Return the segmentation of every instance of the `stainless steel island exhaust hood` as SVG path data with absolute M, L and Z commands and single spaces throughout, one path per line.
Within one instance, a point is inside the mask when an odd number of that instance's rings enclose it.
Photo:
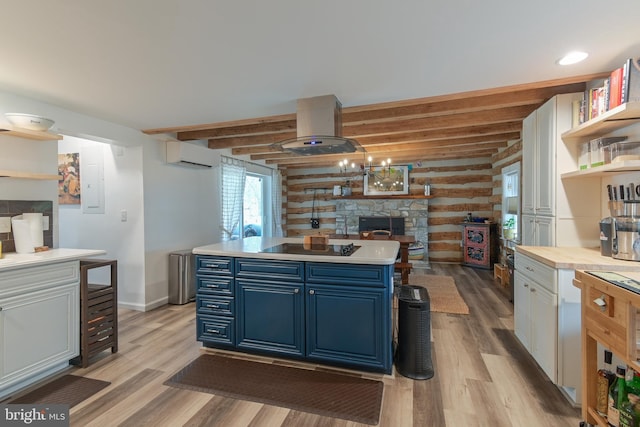
M 329 154 L 352 153 L 363 149 L 356 140 L 342 137 L 341 104 L 334 95 L 325 95 L 316 97 L 300 99 L 297 102 L 297 138 L 286 140 L 273 144 L 282 150 L 301 155 L 316 155 Z

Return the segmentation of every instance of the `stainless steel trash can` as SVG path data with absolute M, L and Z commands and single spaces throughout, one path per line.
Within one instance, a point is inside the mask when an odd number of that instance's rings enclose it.
M 176 251 L 169 254 L 169 281 L 168 300 L 169 304 L 185 304 L 195 300 L 195 255 L 192 254 L 192 250 L 184 250 Z

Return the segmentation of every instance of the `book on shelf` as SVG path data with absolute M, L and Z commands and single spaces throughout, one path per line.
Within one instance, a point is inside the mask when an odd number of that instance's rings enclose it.
M 609 79 L 609 97 L 608 110 L 612 109 L 618 106 L 622 103 L 621 90 L 623 70 L 622 66 L 611 72 Z
M 640 58 L 628 58 L 623 67 L 621 90 L 621 103 L 632 102 L 636 102 L 640 101 Z

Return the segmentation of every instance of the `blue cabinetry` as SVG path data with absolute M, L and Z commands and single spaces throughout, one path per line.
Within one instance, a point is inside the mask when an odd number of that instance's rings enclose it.
M 207 346 L 213 346 L 234 347 L 236 342 L 235 325 L 235 294 L 233 257 L 210 257 L 196 256 L 196 308 L 197 314 L 196 319 L 197 339 Z
M 305 353 L 304 344 L 304 302 L 303 298 L 304 262 L 235 258 L 236 278 L 236 293 L 238 313 L 236 317 L 237 331 L 237 347 L 244 350 L 265 351 L 282 355 L 303 357 Z
M 277 356 L 307 359 L 316 362 L 389 373 L 392 366 L 392 282 L 393 266 L 325 263 L 245 258 L 211 257 L 199 255 L 197 259 L 197 275 L 198 285 L 197 304 L 198 338 L 205 346 L 226 348 L 230 346 L 245 352 L 267 353 Z

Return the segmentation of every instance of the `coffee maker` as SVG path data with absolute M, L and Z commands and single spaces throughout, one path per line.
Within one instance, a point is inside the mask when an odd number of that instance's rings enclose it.
M 613 234 L 612 241 L 612 257 L 618 259 L 636 261 L 640 261 L 640 200 L 610 201 L 610 208 L 613 219 L 612 230 Z

